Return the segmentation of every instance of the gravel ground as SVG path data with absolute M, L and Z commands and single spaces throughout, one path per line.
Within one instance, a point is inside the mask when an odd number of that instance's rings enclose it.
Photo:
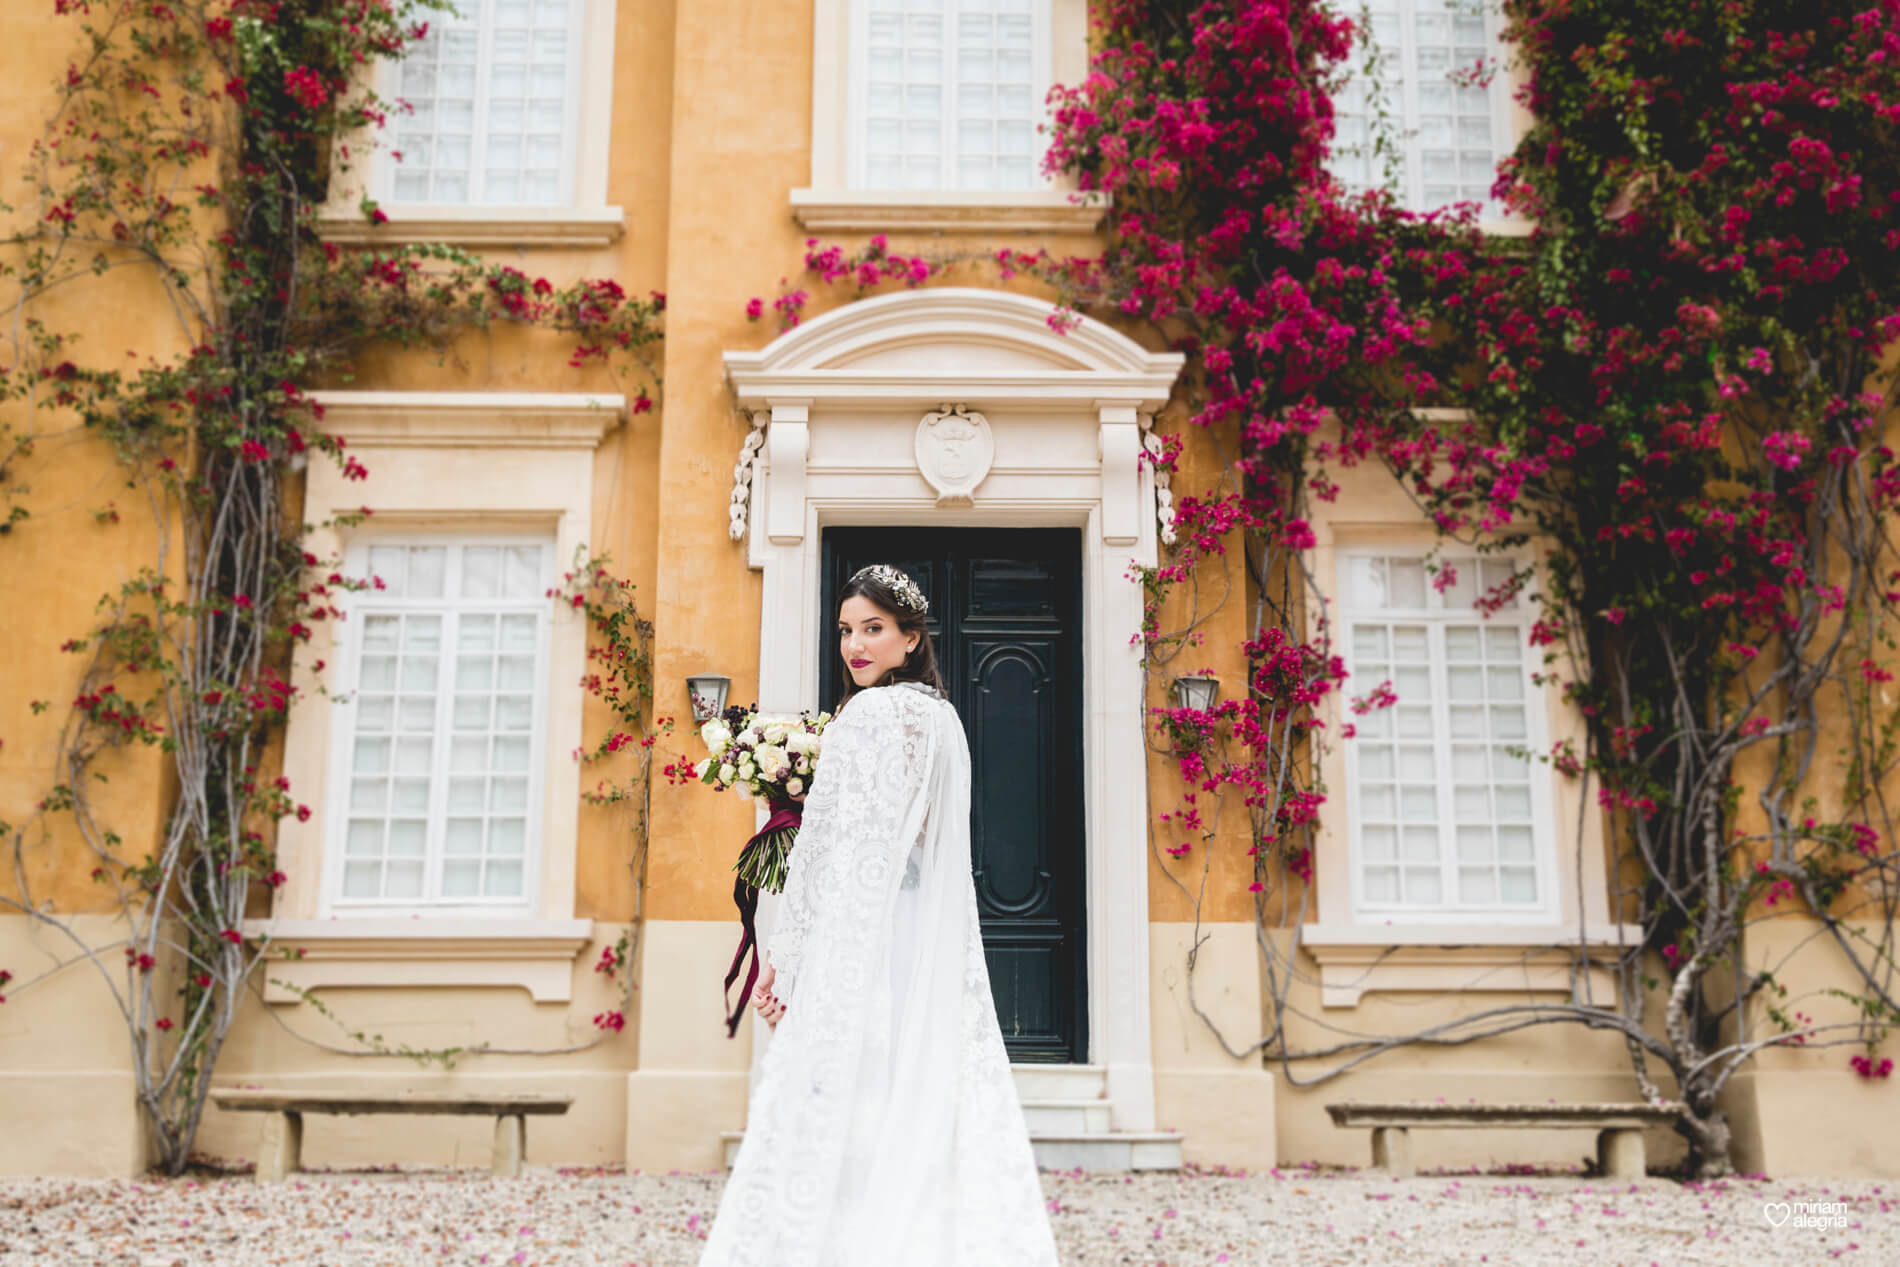
M 1900 1191 L 1871 1180 L 1736 1180 L 1694 1185 L 1659 1178 L 1617 1183 L 1574 1175 L 1439 1173 L 1398 1181 L 1359 1171 L 1294 1168 L 1257 1173 L 1192 1168 L 1179 1173 L 1044 1172 L 1043 1181 L 1065 1267 L 1299 1264 L 1664 1264 L 1900 1263 Z M 493 1267 L 692 1267 L 717 1204 L 722 1174 L 529 1166 L 519 1180 L 496 1181 L 485 1170 L 403 1169 L 304 1174 L 279 1189 L 260 1189 L 242 1174 L 131 1181 L 49 1178 L 0 1178 L 0 1264 L 104 1264 L 167 1267 L 364 1264 L 487 1264 Z M 1840 1202 L 1838 1225 L 1811 1226 L 1796 1202 Z

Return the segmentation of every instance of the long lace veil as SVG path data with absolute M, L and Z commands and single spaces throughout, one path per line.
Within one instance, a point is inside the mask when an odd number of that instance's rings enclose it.
M 703 1267 L 1055 1267 L 1057 1259 L 1040 1183 L 989 987 L 971 870 L 969 750 L 956 709 L 929 688 L 906 683 L 860 692 L 830 727 L 767 949 L 789 1009 L 766 1046 L 748 1109 L 745 1135 L 701 1261 Z

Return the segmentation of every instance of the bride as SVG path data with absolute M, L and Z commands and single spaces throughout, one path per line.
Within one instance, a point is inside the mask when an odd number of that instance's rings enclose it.
M 827 730 L 752 1006 L 772 1028 L 739 1150 L 701 1258 L 703 1267 L 1053 1267 L 1058 1260 L 1038 1174 L 996 1016 L 978 923 L 969 838 L 970 760 L 961 720 L 942 692 L 922 593 L 907 574 L 880 563 L 858 571 L 842 589 L 836 630 L 852 683 Z

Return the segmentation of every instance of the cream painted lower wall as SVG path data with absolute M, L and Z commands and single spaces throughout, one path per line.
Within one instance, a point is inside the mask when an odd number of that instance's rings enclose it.
M 0 1072 L 0 1175 L 61 1175 L 120 1178 L 132 1178 L 146 1171 L 147 1150 L 131 1072 L 125 1070 Z
M 309 1040 L 348 1046 L 348 1037 L 309 1007 L 247 1004 L 220 1063 L 217 1082 L 337 1088 L 508 1089 L 573 1094 L 570 1114 L 529 1124 L 529 1160 L 544 1164 L 597 1164 L 621 1159 L 636 1170 L 713 1169 L 721 1164 L 719 1132 L 744 1127 L 752 1022 L 725 1038 L 719 986 L 738 928 L 728 920 L 651 923 L 643 936 L 636 1001 L 626 1032 L 566 1055 L 464 1054 L 450 1073 L 395 1057 L 351 1057 L 317 1050 Z M 1582 1101 L 1633 1097 L 1627 1057 L 1616 1037 L 1552 1025 L 1457 1048 L 1395 1050 L 1312 1086 L 1323 1065 L 1263 1066 L 1257 1054 L 1232 1058 L 1188 1005 L 1185 960 L 1194 925 L 1158 922 L 1149 929 L 1157 1126 L 1183 1131 L 1187 1160 L 1256 1170 L 1307 1161 L 1362 1166 L 1369 1161 L 1368 1131 L 1334 1128 L 1323 1105 L 1341 1099 Z M 0 1015 L 0 1174 L 137 1175 L 147 1159 L 118 1008 L 96 970 L 81 961 L 35 981 L 62 960 L 59 942 L 21 916 L 0 916 L 0 960 L 17 978 Z M 1889 1081 L 1862 1079 L 1845 1068 L 1845 1051 L 1775 1052 L 1729 1084 L 1738 1168 L 1777 1176 L 1900 1176 L 1900 1102 Z M 520 988 L 363 987 L 325 991 L 322 996 L 345 1022 L 418 1047 L 481 1041 L 529 1048 L 588 1042 L 607 990 L 590 965 L 620 929 L 604 925 L 576 963 L 573 1004 L 536 1004 Z M 488 1164 L 493 1125 L 487 1119 L 316 1118 L 307 1123 L 306 1160 L 317 1166 Z M 1194 996 L 1233 1047 L 1256 1042 L 1268 1007 L 1251 924 L 1202 924 Z M 1369 991 L 1357 1008 L 1321 1010 L 1309 960 L 1289 997 L 1288 1027 L 1302 1047 L 1449 1019 L 1460 1004 L 1433 993 Z M 1418 1131 L 1413 1150 L 1421 1168 L 1575 1163 L 1594 1150 L 1588 1131 Z M 254 1158 L 263 1118 L 208 1109 L 198 1143 L 201 1154 L 233 1160 Z M 1650 1163 L 1668 1165 L 1682 1157 L 1683 1141 L 1667 1130 L 1648 1133 Z M 120 936 L 114 920 L 82 916 L 77 924 L 90 943 L 111 949 Z
M 1818 1041 L 1803 1046 L 1783 1045 L 1765 1049 L 1732 1080 L 1725 1098 L 1734 1128 L 1737 1168 L 1778 1177 L 1789 1175 L 1900 1177 L 1900 1089 L 1895 1078 L 1863 1078 L 1849 1067 L 1850 1058 L 1865 1051 L 1857 1042 L 1833 1045 Z M 1784 995 L 1758 996 L 1749 1004 L 1747 1038 L 1758 1039 L 1779 1031 L 1766 1009 L 1770 1002 L 1787 1014 L 1801 1012 L 1816 1025 L 1854 1026 L 1861 1015 L 1855 1003 L 1830 991 L 1857 995 L 1866 990 L 1858 969 L 1842 950 L 1813 920 L 1798 912 L 1769 912 L 1749 925 L 1743 942 L 1749 969 L 1772 972 Z M 1891 939 L 1892 930 L 1873 920 L 1842 920 L 1850 944 L 1859 948 L 1860 957 L 1879 975 L 1875 948 Z M 1872 1051 L 1874 1058 L 1900 1056 L 1900 1042 L 1890 1035 Z M 1855 1032 L 1850 1028 L 1825 1034 L 1836 1041 Z
M 1344 1058 L 1295 1064 L 1291 1077 L 1275 1069 L 1278 1154 L 1284 1164 L 1306 1161 L 1363 1166 L 1370 1161 L 1369 1130 L 1334 1128 L 1323 1105 L 1340 1100 L 1621 1101 L 1639 1098 L 1626 1048 L 1617 1035 L 1549 1024 L 1456 1047 L 1405 1047 L 1382 1054 L 1333 1079 L 1301 1086 Z M 1890 1144 L 1900 1133 L 1900 1098 L 1885 1081 L 1862 1079 L 1845 1066 L 1853 1048 L 1775 1048 L 1764 1052 L 1725 1089 L 1724 1102 L 1734 1134 L 1733 1159 L 1739 1171 L 1775 1176 L 1900 1176 L 1900 1154 Z M 1491 990 L 1465 998 L 1421 991 L 1370 990 L 1355 1008 L 1321 1009 L 1314 961 L 1302 953 L 1288 997 L 1287 1029 L 1295 1049 L 1308 1050 L 1366 1036 L 1394 1035 L 1449 1021 L 1467 1010 L 1553 995 Z M 1806 919 L 1785 919 L 1750 928 L 1750 963 L 1773 969 L 1792 994 L 1781 1006 L 1803 1008 L 1820 1020 L 1846 1020 L 1848 1006 L 1824 993 L 1829 986 L 1853 986 L 1847 965 Z M 1414 1160 L 1421 1168 L 1575 1163 L 1595 1152 L 1590 1131 L 1423 1130 L 1413 1133 Z M 1683 1159 L 1687 1143 L 1671 1129 L 1646 1132 L 1649 1164 L 1671 1166 Z M 1676 1090 L 1663 1069 L 1652 1062 L 1651 1072 L 1667 1095 Z M 1763 1018 L 1755 1017 L 1756 1033 L 1767 1032 Z
M 737 921 L 650 921 L 643 939 L 638 1002 L 642 1037 L 640 1067 L 626 1077 L 625 1160 L 629 1170 L 708 1169 L 723 1166 L 722 1131 L 743 1129 L 753 1046 L 753 1015 L 749 1009 L 735 1036 L 726 1037 L 722 981 L 739 939 Z M 732 989 L 737 1000 L 743 975 Z
M 637 1028 L 603 1034 L 591 1017 L 616 1003 L 615 990 L 591 966 L 625 926 L 601 923 L 573 963 L 572 1002 L 537 1003 L 519 986 L 435 987 L 366 984 L 386 970 L 397 981 L 406 965 L 360 964 L 364 984 L 318 992 L 334 1021 L 305 1003 L 267 1005 L 247 997 L 219 1058 L 213 1084 L 378 1090 L 516 1090 L 574 1095 L 576 1103 L 565 1116 L 535 1119 L 528 1127 L 528 1157 L 540 1163 L 593 1164 L 615 1161 L 625 1152 L 626 1072 L 636 1064 Z M 124 1176 L 142 1172 L 147 1160 L 123 1022 L 106 982 L 83 960 L 35 981 L 74 953 L 61 939 L 21 916 L 0 917 L 0 960 L 17 978 L 0 1015 L 0 1172 Z M 368 1166 L 396 1162 L 487 1165 L 492 1144 L 493 1119 L 401 1116 L 315 1117 L 306 1121 L 305 1158 L 313 1165 Z M 230 1114 L 207 1105 L 195 1147 L 204 1156 L 232 1161 L 254 1159 L 265 1119 L 259 1114 Z M 526 1051 L 464 1051 L 449 1070 L 398 1055 L 362 1054 L 351 1028 L 419 1049 L 488 1045 Z M 124 934 L 119 922 L 96 915 L 77 919 L 79 931 L 110 960 Z
M 146 1154 L 136 1102 L 128 1035 L 108 982 L 64 935 L 24 915 L 0 915 L 0 964 L 14 975 L 0 1009 L 0 1174 L 62 1174 L 127 1177 L 144 1170 Z M 119 957 L 125 924 L 116 918 L 100 915 L 64 916 L 87 946 L 102 947 L 102 958 Z M 121 971 L 108 961 L 107 972 Z
M 1727 1100 L 1735 1141 L 1734 1155 L 1738 1171 L 1776 1176 L 1810 1176 L 1900 1178 L 1900 1094 L 1889 1079 L 1867 1079 L 1846 1068 L 1825 1072 L 1780 1072 L 1760 1070 L 1735 1076 Z
M 1319 1080 L 1354 1055 L 1352 1050 L 1283 1067 L 1276 1060 L 1278 1156 L 1283 1165 L 1311 1162 L 1365 1167 L 1370 1164 L 1370 1130 L 1334 1127 L 1324 1105 L 1338 1101 L 1559 1102 L 1639 1100 L 1625 1045 L 1617 1035 L 1548 1023 L 1458 1046 L 1403 1046 L 1370 1057 L 1346 1072 Z M 1558 994 L 1509 988 L 1493 974 L 1490 987 L 1459 995 L 1427 990 L 1368 989 L 1351 1008 L 1322 1008 L 1318 963 L 1302 948 L 1290 979 L 1282 972 L 1287 1040 L 1291 1051 L 1309 1052 L 1361 1040 L 1415 1033 L 1481 1010 L 1517 1003 L 1559 1001 Z M 1413 1155 L 1418 1167 L 1501 1167 L 1513 1163 L 1567 1166 L 1595 1153 L 1595 1137 L 1589 1130 L 1443 1129 L 1413 1131 Z M 1685 1145 L 1671 1130 L 1645 1133 L 1649 1164 L 1669 1164 L 1680 1158 Z M 1277 929 L 1272 934 L 1283 962 L 1290 940 Z
M 1212 1020 L 1228 1047 L 1245 1051 L 1261 1037 L 1262 999 L 1260 960 L 1253 923 L 1200 923 L 1183 922 L 1150 923 L 1150 994 L 1157 1128 L 1183 1131 L 1183 1159 L 1190 1162 L 1254 1169 L 1270 1167 L 1277 1161 L 1276 1089 L 1257 1052 L 1237 1058 L 1229 1055 L 1196 1008 Z M 1193 1000 L 1189 1001 L 1187 955 L 1199 936 L 1201 940 L 1193 975 Z
M 744 1129 L 746 1112 L 748 1081 L 746 1073 L 698 1072 L 687 1070 L 639 1070 L 627 1076 L 624 1161 L 629 1171 L 698 1170 L 724 1169 L 722 1131 Z
M 573 1096 L 575 1102 L 565 1115 L 528 1119 L 527 1157 L 533 1163 L 585 1165 L 618 1161 L 624 1150 L 626 1071 L 636 1064 L 638 991 L 624 1032 L 601 1031 L 592 1017 L 619 1004 L 617 986 L 593 970 L 603 948 L 613 945 L 627 926 L 596 922 L 591 943 L 576 952 L 571 969 L 571 1001 L 537 1001 L 518 985 L 422 986 L 405 983 L 415 965 L 401 961 L 356 964 L 358 984 L 315 991 L 334 1021 L 306 1003 L 266 1004 L 247 998 L 219 1063 L 215 1084 L 390 1092 L 519 1091 Z M 367 1166 L 393 1163 L 487 1165 L 492 1147 L 493 1118 L 381 1115 L 361 1117 L 316 1115 L 305 1118 L 305 1161 L 316 1166 Z M 265 1121 L 262 1114 L 224 1112 L 208 1105 L 197 1143 L 199 1152 L 225 1160 L 254 1159 Z M 451 1069 L 399 1055 L 365 1054 L 350 1030 L 379 1036 L 385 1045 L 437 1051 L 461 1046 Z
M 1182 1160 L 1195 1164 L 1261 1170 L 1276 1164 L 1276 1089 L 1272 1078 L 1262 1070 L 1205 1070 L 1157 1069 L 1155 1075 L 1157 1129 L 1182 1131 Z

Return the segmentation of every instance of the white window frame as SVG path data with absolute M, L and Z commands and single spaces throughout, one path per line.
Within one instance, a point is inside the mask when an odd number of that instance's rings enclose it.
M 1045 103 L 1052 84 L 1051 32 L 1053 0 L 1031 0 L 1031 98 L 1032 112 L 1031 184 L 1028 190 L 965 190 L 957 184 L 958 154 L 956 148 L 960 78 L 955 23 L 959 12 L 958 0 L 939 0 L 943 19 L 944 82 L 940 118 L 940 181 L 935 192 L 974 193 L 1006 196 L 1052 188 L 1048 179 L 1040 170 L 1040 157 L 1048 136 L 1034 129 L 1048 118 Z M 899 194 L 902 190 L 872 190 L 867 178 L 869 107 L 869 22 L 872 0 L 850 0 L 851 22 L 848 61 L 849 136 L 847 166 L 849 190 Z
M 433 749 L 430 802 L 425 839 L 423 897 L 415 899 L 349 897 L 344 894 L 352 758 L 365 615 L 381 610 L 460 612 L 469 604 L 447 598 L 378 600 L 373 590 L 342 595 L 337 605 L 350 615 L 339 625 L 339 700 L 331 726 L 330 777 L 326 790 L 320 916 L 532 916 L 538 908 L 546 826 L 548 713 L 551 682 L 552 599 L 481 599 L 481 606 L 536 612 L 535 689 L 528 770 L 529 790 L 524 829 L 522 893 L 510 898 L 439 898 L 430 895 L 439 892 L 446 821 L 448 739 L 452 734 L 454 648 L 446 620 L 437 685 L 437 743 Z M 353 536 L 344 557 L 347 573 L 366 578 L 370 547 L 398 545 L 505 546 L 537 545 L 542 548 L 542 588 L 552 584 L 556 569 L 554 534 L 445 529 L 401 528 Z
M 396 202 L 389 151 L 398 147 L 399 120 L 392 117 L 382 129 L 371 125 L 335 138 L 329 194 L 317 220 L 323 239 L 342 244 L 436 242 L 474 248 L 513 247 L 595 248 L 611 245 L 625 233 L 623 208 L 607 202 L 614 95 L 615 0 L 571 0 L 580 15 L 575 46 L 577 84 L 568 98 L 570 153 L 564 178 L 566 196 L 559 204 Z M 368 71 L 379 96 L 392 105 L 400 96 L 401 62 L 384 58 Z M 360 208 L 366 198 L 376 203 L 387 220 L 371 225 Z
M 1488 57 L 1495 59 L 1497 66 L 1487 88 L 1491 116 L 1493 168 L 1514 150 L 1525 121 L 1514 104 L 1510 49 L 1501 39 L 1501 18 L 1491 0 L 1480 0 Z M 1429 212 L 1450 204 L 1428 205 L 1423 198 L 1423 166 L 1416 129 L 1418 80 L 1408 73 L 1399 80 L 1397 98 L 1391 103 L 1397 115 L 1399 140 L 1405 159 L 1397 192 L 1399 205 L 1415 212 Z M 1414 46 L 1417 0 L 1393 0 L 1399 7 L 1402 46 L 1396 50 L 1380 50 L 1390 56 L 1403 56 L 1405 48 Z M 1504 209 L 1488 195 L 1481 205 L 1481 221 L 1493 232 L 1508 231 L 1520 222 L 1504 217 Z M 1357 22 L 1360 12 L 1355 6 L 1349 14 Z M 1365 145 L 1373 143 L 1369 133 Z M 1456 6 L 1462 0 L 1450 0 Z
M 512 202 L 494 203 L 478 193 L 487 163 L 483 162 L 488 129 L 487 111 L 483 109 L 483 70 L 492 55 L 494 28 L 491 20 L 478 20 L 477 82 L 474 99 L 468 178 L 472 195 L 461 203 L 445 205 L 493 206 L 525 210 L 573 206 L 579 181 L 581 105 L 586 77 L 587 20 L 589 0 L 566 0 L 569 14 L 566 83 L 563 94 L 563 148 L 560 173 L 561 189 L 551 203 Z M 372 195 L 384 208 L 445 206 L 432 200 L 405 202 L 398 199 L 395 185 L 402 166 L 393 156 L 402 143 L 380 144 L 373 158 Z M 390 61 L 380 69 L 388 88 L 381 94 L 393 103 L 401 96 L 402 62 Z M 490 19 L 497 0 L 459 0 L 479 7 Z M 401 132 L 400 116 L 392 116 L 386 135 Z
M 371 986 L 516 986 L 540 1001 L 566 1001 L 574 995 L 576 957 L 596 943 L 595 920 L 576 916 L 582 766 L 570 756 L 582 743 L 586 693 L 574 686 L 586 672 L 587 628 L 584 612 L 548 600 L 552 627 L 543 741 L 540 847 L 533 857 L 535 906 L 453 917 L 431 908 L 425 919 L 374 911 L 337 914 L 327 909 L 325 876 L 333 865 L 331 787 L 339 777 L 336 737 L 344 722 L 326 697 L 343 692 L 344 642 L 354 622 L 323 620 L 293 655 L 290 682 L 307 704 L 295 712 L 283 735 L 282 767 L 293 794 L 312 806 L 310 819 L 287 818 L 277 825 L 277 859 L 284 878 L 272 892 L 269 915 L 243 922 L 246 936 L 269 936 L 297 953 L 274 962 L 263 992 L 267 1003 L 295 1005 L 310 989 Z M 365 459 L 381 491 L 374 519 L 350 525 L 364 492 L 332 463 L 312 462 L 304 475 L 305 548 L 320 559 L 346 559 L 358 535 L 412 539 L 432 530 L 458 535 L 552 537 L 555 568 L 587 553 L 587 542 L 604 529 L 594 518 L 595 473 L 602 444 L 628 417 L 627 401 L 619 394 L 327 390 L 312 395 L 326 410 L 325 423 Z
M 1444 607 L 1444 595 L 1427 583 L 1425 609 L 1353 607 L 1350 579 L 1354 560 L 1380 558 L 1426 561 L 1434 557 L 1431 550 L 1396 542 L 1389 546 L 1366 544 L 1340 548 L 1337 553 L 1338 611 L 1342 657 L 1349 675 L 1345 688 L 1347 698 L 1363 697 L 1380 684 L 1358 677 L 1351 629 L 1355 618 L 1426 626 L 1430 651 L 1434 716 L 1433 741 L 1437 792 L 1441 887 L 1447 899 L 1436 906 L 1369 902 L 1364 892 L 1363 816 L 1352 810 L 1360 801 L 1359 738 L 1344 739 L 1350 916 L 1356 924 L 1549 925 L 1559 919 L 1553 770 L 1539 771 L 1536 754 L 1548 752 L 1550 728 L 1542 688 L 1529 679 L 1539 660 L 1527 637 L 1535 615 L 1535 570 L 1516 595 L 1517 608 L 1489 615 Z M 1444 626 L 1475 619 L 1480 625 L 1509 624 L 1525 633 L 1522 663 L 1527 733 L 1521 745 L 1532 754 L 1530 779 L 1533 855 L 1538 897 L 1536 904 L 1496 903 L 1482 907 L 1458 901 L 1453 791 L 1444 642 Z M 1483 558 L 1509 557 L 1521 568 L 1523 559 L 1492 554 Z
M 863 64 L 869 26 L 861 0 L 813 0 L 812 115 L 810 185 L 790 190 L 790 212 L 801 227 L 812 234 L 875 233 L 1091 233 L 1100 225 L 1109 204 L 1104 194 L 1079 195 L 1070 175 L 1051 180 L 1037 171 L 1035 188 L 1026 190 L 910 190 L 863 189 L 862 145 L 853 139 L 863 125 L 868 88 L 852 67 Z M 1042 0 L 1043 56 L 1036 59 L 1042 123 L 1050 116 L 1044 103 L 1050 84 L 1079 85 L 1087 77 L 1090 53 L 1088 0 Z M 1047 136 L 1036 134 L 1038 158 Z

